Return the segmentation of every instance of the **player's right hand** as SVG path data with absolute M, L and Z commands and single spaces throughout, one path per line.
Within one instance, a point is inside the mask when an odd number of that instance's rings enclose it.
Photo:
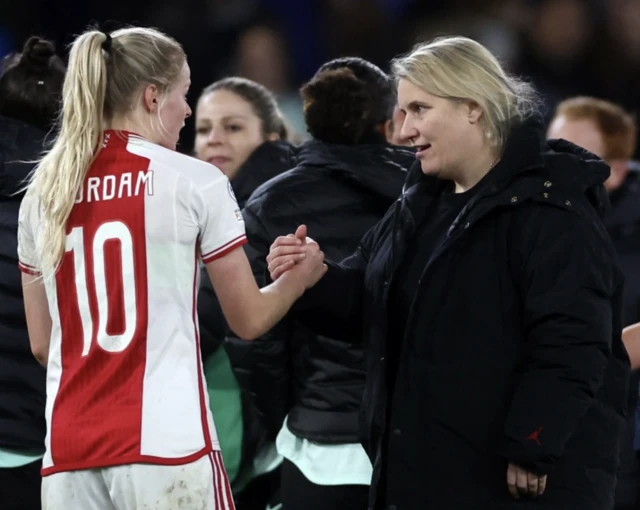
M 300 281 L 304 282 L 305 290 L 315 285 L 324 275 L 328 269 L 324 261 L 324 254 L 317 243 L 308 237 L 306 243 L 306 249 L 305 258 L 294 265 L 290 270 L 291 274 L 295 276 L 296 279 L 300 278 Z
M 293 268 L 295 264 L 304 260 L 307 253 L 307 242 L 314 241 L 307 237 L 307 229 L 305 225 L 300 225 L 296 231 L 296 233 L 278 237 L 270 247 L 270 252 L 266 259 L 271 279 L 275 281 L 285 272 Z

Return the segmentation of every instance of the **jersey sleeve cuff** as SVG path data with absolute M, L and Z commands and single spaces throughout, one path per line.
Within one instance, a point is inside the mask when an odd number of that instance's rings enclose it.
M 247 243 L 247 238 L 245 234 L 244 234 L 226 243 L 214 250 L 202 255 L 202 261 L 206 264 L 224 256 L 232 251 L 237 248 Z
M 36 276 L 40 276 L 41 272 L 34 267 L 19 261 L 18 266 L 21 272 L 31 275 Z

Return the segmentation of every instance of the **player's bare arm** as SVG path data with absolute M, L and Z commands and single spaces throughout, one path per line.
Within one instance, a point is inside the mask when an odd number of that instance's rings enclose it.
M 50 315 L 48 309 L 48 305 L 45 288 L 42 278 L 30 274 L 22 273 L 22 281 L 25 310 L 31 348 L 34 356 L 41 365 L 46 367 L 48 359 L 49 346 L 52 324 Z

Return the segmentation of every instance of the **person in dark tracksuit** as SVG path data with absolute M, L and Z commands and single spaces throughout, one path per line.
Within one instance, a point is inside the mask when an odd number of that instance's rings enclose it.
M 313 138 L 296 149 L 293 169 L 269 181 L 255 191 L 243 209 L 248 239 L 247 251 L 257 279 L 261 279 L 272 239 L 295 228 L 302 219 L 328 255 L 340 259 L 355 249 L 362 235 L 378 221 L 400 194 L 409 167 L 415 160 L 413 151 L 387 144 L 384 127 L 390 122 L 396 100 L 395 87 L 390 76 L 364 59 L 346 57 L 331 61 L 323 65 L 301 91 L 307 128 Z M 277 442 L 278 453 L 284 457 L 282 472 L 282 503 L 286 510 L 342 509 L 347 510 L 366 509 L 372 466 L 359 441 L 358 420 L 365 383 L 364 349 L 359 345 L 348 345 L 330 336 L 317 335 L 292 318 L 287 318 L 267 335 L 251 345 L 251 355 L 236 369 L 247 373 L 246 386 L 264 422 Z
M 26 180 L 34 166 L 30 161 L 36 160 L 43 151 L 46 135 L 54 123 L 59 105 L 65 72 L 64 63 L 56 54 L 52 43 L 33 36 L 26 43 L 22 52 L 5 58 L 0 79 L 0 509 L 5 510 L 40 510 L 41 461 L 45 447 L 45 371 L 31 353 L 25 316 L 17 251 L 18 215 Z
M 612 209 L 605 219 L 605 224 L 613 242 L 625 278 L 622 323 L 625 327 L 640 321 L 640 174 L 631 160 L 636 148 L 637 128 L 635 119 L 620 106 L 601 99 L 590 97 L 573 97 L 565 100 L 558 105 L 547 132 L 549 138 L 565 139 L 580 146 L 601 158 L 610 166 L 611 175 L 605 182 Z M 638 402 L 638 387 L 640 380 L 640 360 L 635 352 L 639 350 L 625 343 L 634 370 L 630 378 L 628 409 L 628 427 L 621 446 L 621 467 L 616 492 L 616 510 L 635 510 L 638 505 L 639 475 L 638 460 L 634 447 L 634 438 L 636 427 L 636 410 Z
M 492 54 L 480 44 L 464 37 L 449 37 L 423 44 L 394 62 L 400 108 L 407 113 L 402 130 L 418 149 L 416 171 L 422 174 L 362 241 L 356 253 L 339 263 L 327 262 L 329 269 L 316 286 L 306 292 L 296 306 L 297 318 L 319 333 L 338 335 L 346 342 L 365 341 L 367 357 L 367 378 L 361 434 L 374 465 L 370 508 L 392 510 L 534 510 L 609 510 L 613 509 L 621 436 L 624 432 L 629 360 L 621 341 L 622 274 L 602 218 L 610 202 L 603 184 L 609 175 L 609 167 L 592 154 L 566 141 L 547 142 L 532 86 L 507 75 Z M 317 250 L 315 243 L 300 244 L 306 230 L 300 227 L 295 236 L 278 237 L 267 260 L 271 278 L 276 279 L 291 266 L 303 250 Z

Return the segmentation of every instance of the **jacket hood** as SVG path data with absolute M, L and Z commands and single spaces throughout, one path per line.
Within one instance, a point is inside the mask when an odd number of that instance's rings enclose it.
M 305 167 L 325 168 L 341 174 L 346 178 L 384 197 L 394 199 L 398 196 L 400 189 L 407 175 L 407 171 L 415 161 L 415 154 L 411 150 L 387 144 L 364 144 L 351 146 L 325 143 L 317 140 L 312 140 L 305 143 L 298 148 L 296 158 L 296 164 L 298 168 Z
M 604 184 L 610 174 L 609 166 L 593 154 L 565 140 L 549 140 L 550 152 L 545 153 L 546 164 L 551 171 L 551 175 L 567 189 L 584 195 L 600 216 L 604 219 L 610 210 L 610 202 Z

